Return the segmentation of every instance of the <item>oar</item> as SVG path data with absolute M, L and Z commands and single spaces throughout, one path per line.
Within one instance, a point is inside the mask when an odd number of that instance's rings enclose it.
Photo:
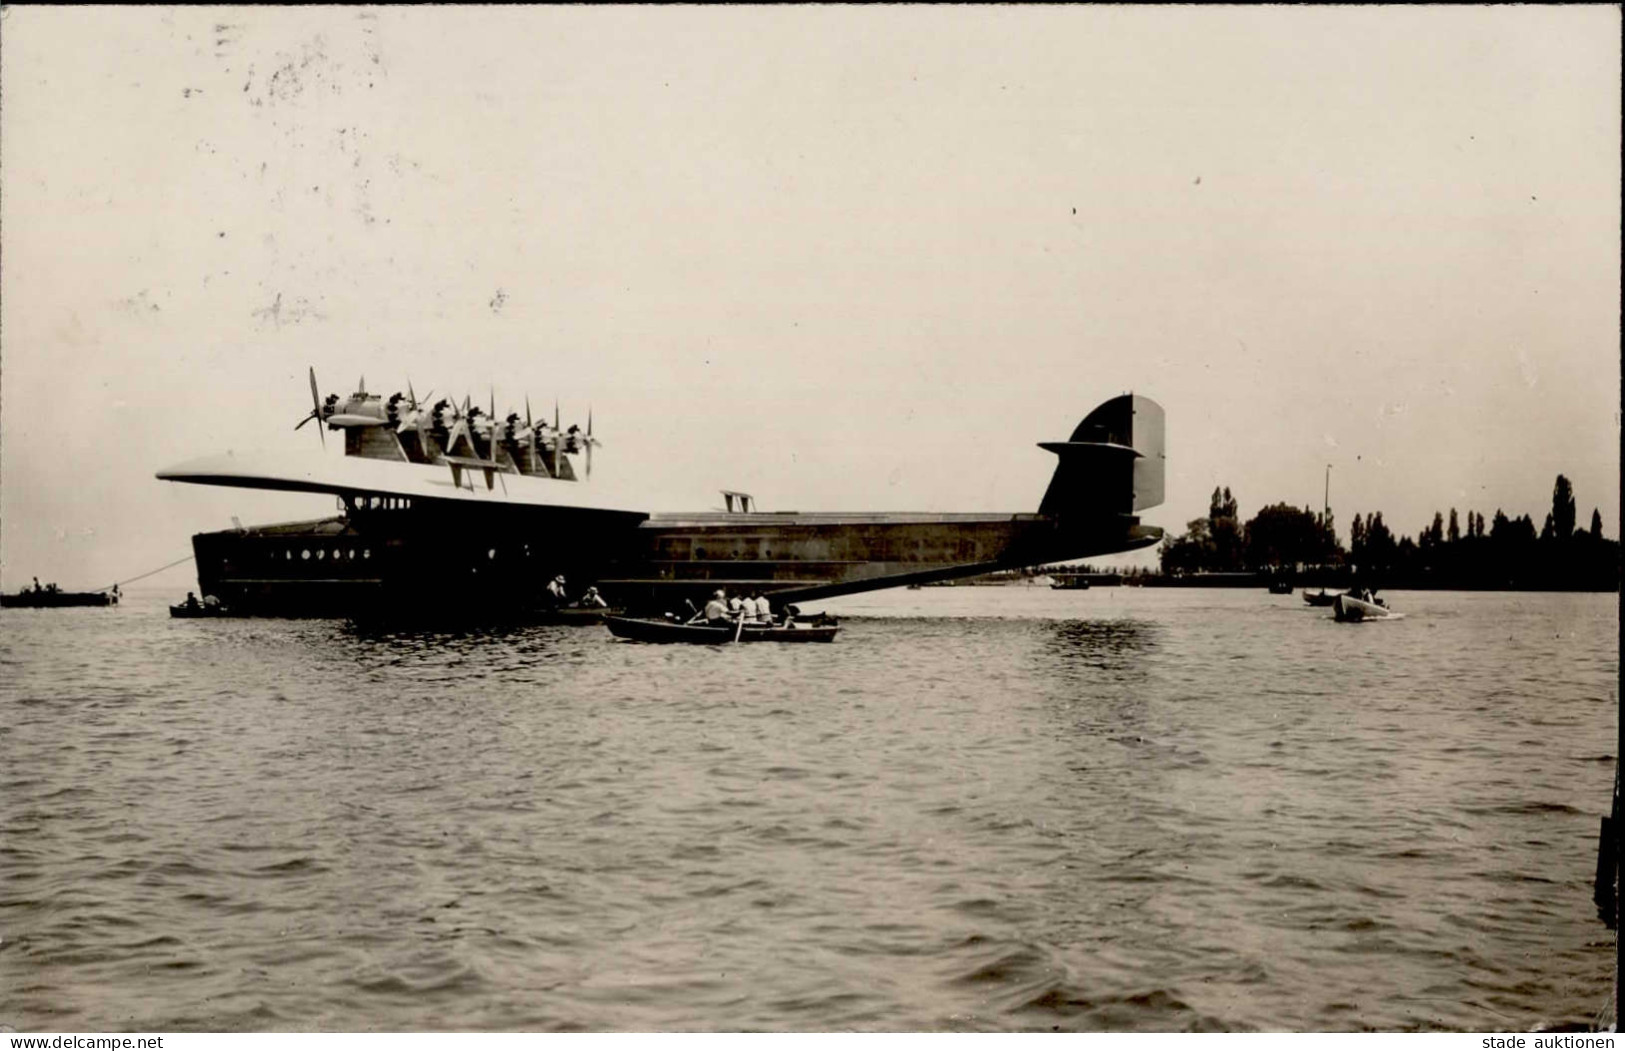
M 733 641 L 736 643 L 740 641 L 744 624 L 745 617 L 743 608 L 741 608 Z

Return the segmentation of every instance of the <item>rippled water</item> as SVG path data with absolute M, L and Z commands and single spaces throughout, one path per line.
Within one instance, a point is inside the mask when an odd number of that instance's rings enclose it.
M 169 620 L 158 592 L 111 610 L 5 611 L 0 645 L 0 1025 L 32 1030 L 575 1029 L 595 1030 L 1508 1029 L 1591 1022 L 1610 996 L 1614 942 L 1590 902 L 1599 817 L 1608 807 L 1616 742 L 1617 596 L 1393 593 L 1404 621 L 1342 626 L 1296 599 L 1256 592 L 966 587 L 882 593 L 829 604 L 849 618 L 834 646 L 671 647 L 615 642 L 603 628 L 542 628 L 478 634 L 382 634 L 331 622 Z

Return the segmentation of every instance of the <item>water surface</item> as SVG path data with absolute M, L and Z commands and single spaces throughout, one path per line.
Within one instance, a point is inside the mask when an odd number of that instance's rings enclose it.
M 476 633 L 389 633 L 328 621 L 171 621 L 157 591 L 110 610 L 4 611 L 0 645 L 0 1024 L 30 1030 L 868 1030 L 1515 1029 L 1591 1022 L 1610 996 L 1614 942 L 1590 902 L 1599 817 L 1608 809 L 1616 742 L 1617 596 L 1395 592 L 1404 621 L 1341 626 L 1297 599 L 1252 591 L 958 587 L 879 593 L 830 603 L 847 628 L 833 646 L 680 647 L 617 642 L 602 628 L 538 628 Z

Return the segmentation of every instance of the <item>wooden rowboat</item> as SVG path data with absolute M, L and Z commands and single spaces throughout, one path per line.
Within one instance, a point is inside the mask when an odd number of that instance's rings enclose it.
M 642 642 L 672 643 L 727 644 L 737 640 L 743 642 L 832 642 L 840 628 L 831 623 L 802 625 L 791 622 L 793 626 L 731 625 L 720 626 L 683 624 L 676 621 L 610 616 L 605 619 L 611 632 L 617 637 Z
M 602 624 L 609 617 L 617 614 L 617 611 L 605 608 L 579 607 L 572 606 L 549 610 L 542 610 L 530 615 L 525 618 L 526 623 L 543 626 L 585 626 Z

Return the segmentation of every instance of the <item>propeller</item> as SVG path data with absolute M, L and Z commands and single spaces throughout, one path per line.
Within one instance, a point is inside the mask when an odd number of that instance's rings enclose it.
M 309 380 L 313 404 L 312 412 L 299 421 L 295 428 L 296 431 L 312 420 L 321 420 L 321 402 L 317 383 L 314 373 L 313 365 L 309 369 Z M 318 426 L 318 432 L 322 446 L 325 452 L 325 439 L 324 428 Z
M 408 399 L 409 407 L 415 411 L 419 408 L 420 402 L 416 397 L 409 378 L 408 383 Z M 427 403 L 434 393 L 432 389 L 426 393 L 421 402 Z
M 410 415 L 403 415 L 400 420 L 398 430 L 404 433 L 409 427 L 420 429 L 424 426 L 424 413 L 422 407 L 432 397 L 433 391 L 429 391 L 421 402 L 416 397 L 409 379 L 408 384 L 407 402 Z
M 584 440 L 585 452 L 585 468 L 586 476 L 589 480 L 592 472 L 592 451 L 595 446 L 601 443 L 593 437 L 593 415 L 591 407 L 589 406 L 588 424 Z
M 532 419 L 531 408 L 527 394 L 525 398 L 525 427 L 523 432 L 524 440 L 528 445 L 530 454 L 527 465 L 530 470 L 534 470 L 537 462 L 536 457 L 536 431 Z
M 490 388 L 490 410 L 489 414 L 490 428 L 490 434 L 488 458 L 494 463 L 497 459 L 497 444 L 500 436 L 501 428 L 495 413 L 494 384 Z

